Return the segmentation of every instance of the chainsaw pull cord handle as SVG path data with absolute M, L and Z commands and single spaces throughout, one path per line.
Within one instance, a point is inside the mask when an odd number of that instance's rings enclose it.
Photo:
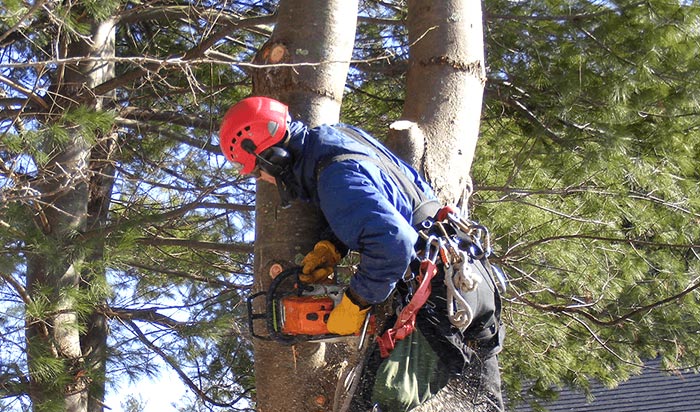
M 444 245 L 440 239 L 435 236 L 430 236 L 426 242 L 426 247 L 425 254 L 420 265 L 420 270 L 418 278 L 420 284 L 409 303 L 401 310 L 393 327 L 384 332 L 382 335 L 376 338 L 380 351 L 380 356 L 385 359 L 394 348 L 397 341 L 403 340 L 415 330 L 416 315 L 425 303 L 432 292 L 431 281 L 437 273 L 437 260 Z

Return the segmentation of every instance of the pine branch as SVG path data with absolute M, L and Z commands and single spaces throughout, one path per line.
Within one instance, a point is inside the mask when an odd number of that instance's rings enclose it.
M 558 15 L 545 15 L 547 14 L 529 15 L 501 14 L 491 13 L 484 11 L 484 17 L 486 21 L 499 19 L 501 20 L 524 21 L 540 21 L 575 22 L 587 20 L 595 20 L 603 16 L 610 14 L 617 14 L 627 9 L 634 8 L 640 5 L 648 3 L 645 1 L 639 1 L 624 6 L 617 9 L 610 8 L 595 12 Z
M 0 35 L 0 44 L 4 42 L 11 34 L 18 30 L 25 25 L 25 21 L 34 15 L 46 2 L 46 0 L 36 0 L 30 9 L 20 18 L 17 21 L 13 26 L 1 34 Z
M 593 20 L 601 16 L 618 12 L 615 10 L 610 9 L 597 12 L 557 15 L 529 15 L 501 14 L 484 12 L 484 17 L 486 21 L 500 20 L 521 21 L 544 21 L 563 22 L 589 20 Z
M 25 306 L 33 304 L 33 300 L 23 285 L 16 279 L 11 275 L 1 272 L 0 273 L 0 277 L 4 280 L 14 289 L 25 305 Z M 37 323 L 39 331 L 43 337 L 48 338 L 49 336 L 49 332 L 48 325 L 41 319 L 35 319 L 27 319 L 27 327 L 31 324 Z
M 595 241 L 603 241 L 613 243 L 623 243 L 633 245 L 664 248 L 681 249 L 700 249 L 700 244 L 689 243 L 685 244 L 669 243 L 649 241 L 640 239 L 630 238 L 618 238 L 594 235 L 576 234 L 572 234 L 570 235 L 562 235 L 546 237 L 539 239 L 519 248 L 521 252 L 533 248 L 537 246 L 551 242 L 563 240 L 581 239 Z
M 117 307 L 106 306 L 97 309 L 97 312 L 109 318 L 116 318 L 122 321 L 130 321 L 137 320 L 160 325 L 175 330 L 180 330 L 193 325 L 189 322 L 181 322 L 160 313 L 159 313 L 157 309 L 133 309 Z
M 116 231 L 129 227 L 142 226 L 156 222 L 161 222 L 178 218 L 193 210 L 201 208 L 230 210 L 231 211 L 250 212 L 254 211 L 255 207 L 250 205 L 246 205 L 225 203 L 201 202 L 197 200 L 160 214 L 153 214 L 133 219 L 98 229 L 84 232 L 79 240 L 84 241 L 100 237 L 103 238 Z
M 630 311 L 623 315 L 605 320 L 599 318 L 593 314 L 583 309 L 579 306 L 568 306 L 545 304 L 540 304 L 526 298 L 522 295 L 518 296 L 517 300 L 521 301 L 529 306 L 539 310 L 555 313 L 572 314 L 578 314 L 586 318 L 597 325 L 606 327 L 615 326 L 629 320 L 635 316 L 643 313 L 647 313 L 657 308 L 676 301 L 700 288 L 700 281 L 693 284 L 682 291 L 676 294 L 651 303 Z
M 137 262 L 132 261 L 125 263 L 132 267 L 158 273 L 162 273 L 171 276 L 187 279 L 212 285 L 220 286 L 225 288 L 243 290 L 251 288 L 246 285 L 241 285 L 216 278 L 197 274 L 172 270 L 169 270 L 161 266 L 150 266 Z
M 0 374 L 0 399 L 18 397 L 27 394 L 29 390 L 29 380 L 16 363 L 8 365 L 3 369 L 12 369 L 13 373 L 4 373 Z
M 643 193 L 635 191 L 621 192 L 610 191 L 603 188 L 592 186 L 581 185 L 562 188 L 540 189 L 532 189 L 503 186 L 478 186 L 476 191 L 486 191 L 503 193 L 508 196 L 513 195 L 518 197 L 515 201 L 519 201 L 524 197 L 547 195 L 562 197 L 585 193 L 590 193 L 603 196 L 607 196 L 623 198 L 630 198 L 648 202 L 659 205 L 664 207 L 696 218 L 700 218 L 700 213 L 697 213 L 690 209 L 668 201 L 660 197 L 652 195 L 651 193 Z M 498 201 L 505 201 L 507 198 L 502 198 Z
M 533 110 L 529 108 L 519 99 L 514 97 L 510 89 L 514 89 L 519 93 L 527 96 L 526 92 L 506 82 L 499 83 L 508 89 L 508 92 L 500 93 L 498 89 L 494 90 L 487 87 L 485 90 L 485 95 L 490 98 L 498 101 L 511 108 L 518 113 L 537 129 L 554 142 L 561 145 L 564 144 L 564 139 L 560 136 L 546 124 L 538 116 Z M 489 79 L 489 83 L 494 83 L 494 79 Z

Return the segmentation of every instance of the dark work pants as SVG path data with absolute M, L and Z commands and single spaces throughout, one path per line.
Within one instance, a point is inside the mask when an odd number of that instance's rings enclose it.
M 498 360 L 498 356 L 493 356 L 485 360 L 477 359 L 466 367 L 464 377 L 466 386 L 475 391 L 470 395 L 469 404 L 473 405 L 473 410 L 481 412 L 500 412 L 504 410 L 504 405 L 501 388 L 501 381 Z

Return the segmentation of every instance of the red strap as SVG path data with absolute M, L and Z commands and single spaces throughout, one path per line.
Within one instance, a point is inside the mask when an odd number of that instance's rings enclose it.
M 409 303 L 401 310 L 393 327 L 389 329 L 376 339 L 380 350 L 380 354 L 382 358 L 386 358 L 394 348 L 396 342 L 404 339 L 412 333 L 415 329 L 416 316 L 420 308 L 424 305 L 431 293 L 431 281 L 437 272 L 436 262 L 429 260 L 425 260 L 421 263 L 419 276 L 420 284 Z
M 452 208 L 452 207 L 448 205 L 443 207 L 437 212 L 435 217 L 436 221 L 442 221 L 448 218 L 449 213 L 456 213 L 456 210 Z

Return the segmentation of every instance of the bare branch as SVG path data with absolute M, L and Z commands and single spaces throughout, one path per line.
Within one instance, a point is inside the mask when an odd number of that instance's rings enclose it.
M 161 111 L 154 109 L 145 109 L 137 107 L 127 107 L 120 110 L 120 113 L 124 118 L 145 121 L 158 121 L 171 124 L 176 124 L 188 127 L 194 127 L 206 130 L 210 130 L 214 123 L 212 119 L 208 118 L 203 118 L 195 116 L 189 116 L 179 112 L 167 111 Z
M 0 272 L 0 277 L 8 283 L 16 292 L 20 298 L 21 298 L 25 305 L 29 305 L 32 303 L 32 299 L 22 284 L 16 279 L 12 275 Z
M 641 367 L 644 365 L 639 365 L 633 362 L 624 359 L 606 344 L 591 328 L 591 327 L 582 320 L 570 314 L 564 314 L 569 317 L 584 327 L 588 332 L 596 341 L 603 348 L 609 353 L 611 354 L 619 360 L 624 363 Z
M 32 102 L 36 103 L 44 109 L 48 110 L 49 106 L 43 99 L 32 90 L 27 88 L 4 76 L 0 75 L 0 82 L 1 82 L 13 88 L 28 97 Z
M 234 253 L 240 253 L 253 254 L 253 245 L 249 243 L 221 243 L 198 241 L 175 238 L 166 238 L 158 237 L 156 238 L 140 238 L 136 240 L 143 244 L 158 246 L 172 246 L 195 249 L 200 249 L 216 251 L 222 251 Z
M 194 382 L 190 379 L 177 362 L 176 362 L 159 347 L 149 340 L 133 320 L 126 319 L 120 319 L 125 325 L 129 327 L 142 343 L 155 353 L 169 366 L 175 371 L 183 382 L 202 400 L 216 406 L 225 407 L 232 407 L 241 399 L 243 395 L 229 403 L 221 403 L 210 397 Z

